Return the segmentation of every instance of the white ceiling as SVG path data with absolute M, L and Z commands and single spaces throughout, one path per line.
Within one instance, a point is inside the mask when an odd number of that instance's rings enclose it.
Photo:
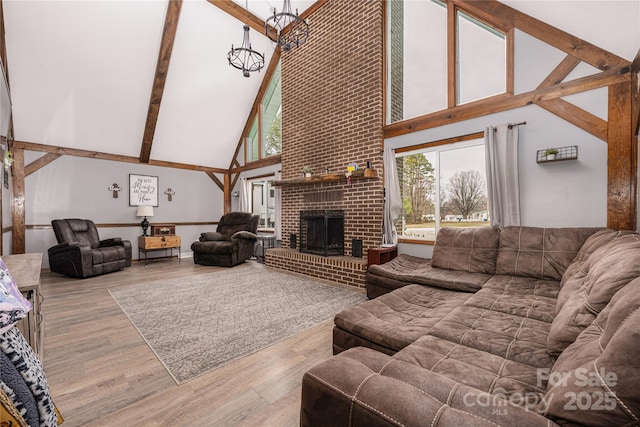
M 4 0 L 8 65 L 13 104 L 15 138 L 18 140 L 139 157 L 167 5 L 167 0 L 34 1 Z M 227 63 L 226 55 L 233 43 L 237 47 L 242 41 L 242 23 L 205 0 L 186 0 L 183 4 L 151 153 L 151 159 L 222 168 L 228 168 L 264 73 L 254 74 L 248 79 Z M 505 0 L 506 4 L 560 28 L 629 60 L 634 58 L 640 47 L 640 0 L 622 1 L 555 1 Z M 264 20 L 273 8 L 282 9 L 282 0 L 249 0 L 249 10 Z M 252 28 L 250 35 L 253 48 L 265 54 L 267 65 L 276 45 Z M 292 7 L 302 12 L 315 2 L 307 0 L 292 0 Z M 233 0 L 243 7 L 245 1 Z

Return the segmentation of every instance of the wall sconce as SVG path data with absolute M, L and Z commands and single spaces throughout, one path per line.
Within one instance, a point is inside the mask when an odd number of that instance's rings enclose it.
M 233 197 L 239 197 L 239 193 L 238 191 L 234 191 L 232 194 Z

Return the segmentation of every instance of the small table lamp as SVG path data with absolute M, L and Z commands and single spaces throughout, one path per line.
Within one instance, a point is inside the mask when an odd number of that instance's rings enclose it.
M 143 232 L 143 236 L 147 236 L 147 230 L 149 226 L 149 222 L 146 217 L 153 217 L 154 215 L 153 207 L 151 206 L 138 206 L 136 215 L 139 217 L 143 217 L 145 218 L 141 221 L 141 225 Z

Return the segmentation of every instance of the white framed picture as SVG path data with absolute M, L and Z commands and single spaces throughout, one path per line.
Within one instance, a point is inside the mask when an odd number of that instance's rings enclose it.
M 158 207 L 158 177 L 156 176 L 141 175 L 135 174 L 129 174 L 129 206 L 151 206 Z

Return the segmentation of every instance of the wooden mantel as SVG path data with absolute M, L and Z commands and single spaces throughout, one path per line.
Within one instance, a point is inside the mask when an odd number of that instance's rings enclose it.
M 347 178 L 345 173 L 339 174 L 320 174 L 309 177 L 303 177 L 299 178 L 278 180 L 273 183 L 274 186 L 303 186 L 324 183 L 347 183 Z M 352 172 L 351 179 L 356 180 L 374 179 L 378 177 L 378 172 L 374 169 L 370 168 L 368 169 L 359 169 Z

